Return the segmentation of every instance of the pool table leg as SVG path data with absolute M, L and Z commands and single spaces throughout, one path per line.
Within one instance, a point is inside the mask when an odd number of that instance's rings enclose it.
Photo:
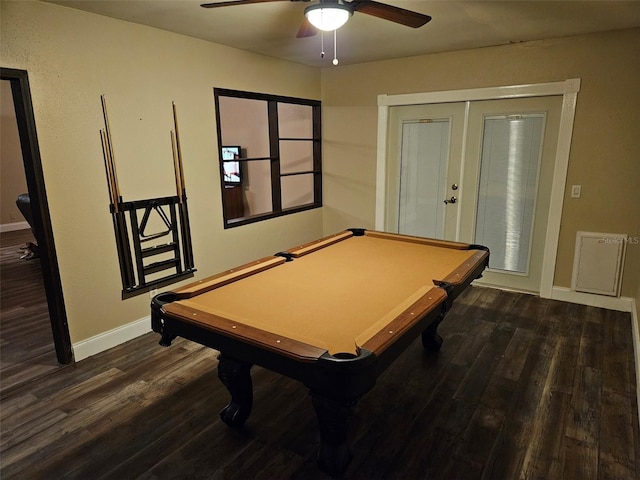
M 445 313 L 441 313 L 437 319 L 432 323 L 427 328 L 422 334 L 422 342 L 423 346 L 427 351 L 432 352 L 440 351 L 443 341 L 442 337 L 437 333 L 437 329 L 439 325 L 443 320 L 445 316 Z
M 220 414 L 221 419 L 228 425 L 232 427 L 239 427 L 243 425 L 251 413 L 253 400 L 252 380 L 250 374 L 251 364 L 234 359 L 220 353 L 218 358 L 219 362 L 218 369 L 218 377 L 231 394 L 231 400 L 229 404 L 223 408 Z
M 333 400 L 310 391 L 313 406 L 317 416 L 320 433 L 320 445 L 318 453 L 318 463 L 323 470 L 331 475 L 339 475 L 346 469 L 351 457 L 347 441 L 348 424 L 357 400 L 347 401 Z

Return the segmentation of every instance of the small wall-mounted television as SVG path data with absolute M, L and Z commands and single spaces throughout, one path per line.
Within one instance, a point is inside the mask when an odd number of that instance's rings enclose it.
M 241 146 L 222 146 L 221 154 L 223 163 L 223 179 L 225 184 L 232 185 L 238 185 L 242 183 L 242 162 L 238 161 L 241 156 Z

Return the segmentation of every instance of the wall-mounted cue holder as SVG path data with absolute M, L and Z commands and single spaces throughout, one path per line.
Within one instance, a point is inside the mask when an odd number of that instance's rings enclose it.
M 170 132 L 175 175 L 176 195 L 136 201 L 123 201 L 118 183 L 105 97 L 102 94 L 101 99 L 105 128 L 100 133 L 110 201 L 110 210 L 112 217 L 122 282 L 122 298 L 125 299 L 193 276 L 195 272 L 189 222 L 186 193 L 175 103 L 172 103 L 174 129 Z

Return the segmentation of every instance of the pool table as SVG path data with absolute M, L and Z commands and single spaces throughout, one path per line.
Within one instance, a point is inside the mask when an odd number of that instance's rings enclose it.
M 347 440 L 348 420 L 358 399 L 373 387 L 378 376 L 420 335 L 425 349 L 439 351 L 442 341 L 436 330 L 454 299 L 482 273 L 488 263 L 489 253 L 487 247 L 360 229 L 352 229 L 244 265 L 154 297 L 151 303 L 152 329 L 161 335 L 160 345 L 167 346 L 179 336 L 220 351 L 218 375 L 231 394 L 231 401 L 220 413 L 222 420 L 233 428 L 243 425 L 252 410 L 253 395 L 250 368 L 256 364 L 297 380 L 308 386 L 320 429 L 319 465 L 329 474 L 339 474 L 346 469 L 350 456 Z

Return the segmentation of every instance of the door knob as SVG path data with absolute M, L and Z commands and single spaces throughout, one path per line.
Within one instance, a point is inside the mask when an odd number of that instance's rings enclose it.
M 457 197 L 453 196 L 449 199 L 445 199 L 444 202 L 445 204 L 449 204 L 449 203 L 453 204 L 457 202 Z

